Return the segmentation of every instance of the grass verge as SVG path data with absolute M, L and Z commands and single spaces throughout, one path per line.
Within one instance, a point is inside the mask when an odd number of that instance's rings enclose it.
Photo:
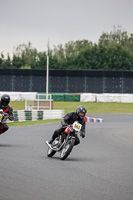
M 52 119 L 50 120 L 43 120 L 33 121 L 29 121 L 15 122 L 8 123 L 9 128 L 11 126 L 21 126 L 34 125 L 47 123 L 56 122 L 60 122 L 60 119 Z
M 89 114 L 90 113 L 133 113 L 133 104 L 131 103 L 119 103 L 97 102 L 99 103 L 93 102 L 53 102 L 53 109 L 64 109 L 65 113 L 71 112 L 76 110 L 77 106 L 81 105 L 85 106 Z M 25 102 L 23 101 L 12 101 L 10 104 L 11 108 L 12 106 L 14 110 L 24 110 L 25 108 Z
M 54 102 L 54 109 L 64 109 L 66 114 L 68 112 L 75 111 L 77 107 L 77 106 L 82 105 L 86 107 L 88 114 L 91 113 L 133 113 L 133 104 L 131 103 L 110 103 L 106 102 L 106 103 L 101 102 L 95 103 L 97 102 Z

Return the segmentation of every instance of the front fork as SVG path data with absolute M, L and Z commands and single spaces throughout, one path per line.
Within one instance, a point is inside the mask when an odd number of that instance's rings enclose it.
M 66 136 L 65 142 L 63 146 L 67 146 L 66 145 L 68 141 L 68 140 L 72 140 L 73 138 L 75 141 L 75 136 L 74 135 L 70 135 L 70 133 L 68 133 L 67 138 Z

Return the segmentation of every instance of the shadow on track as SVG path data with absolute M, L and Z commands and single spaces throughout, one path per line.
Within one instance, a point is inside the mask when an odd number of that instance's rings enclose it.
M 0 148 L 5 147 L 5 148 L 8 147 L 18 147 L 19 146 L 20 148 L 20 145 L 16 145 L 12 144 L 14 145 L 10 144 L 0 144 Z
M 50 158 L 46 156 L 44 157 L 43 156 L 43 160 L 45 158 L 45 159 L 54 160 L 52 161 L 56 160 L 63 161 L 68 162 L 66 161 L 73 162 L 85 162 L 90 160 L 87 158 L 79 158 L 69 157 L 64 160 L 60 160 L 60 158 L 58 157 L 52 157 Z

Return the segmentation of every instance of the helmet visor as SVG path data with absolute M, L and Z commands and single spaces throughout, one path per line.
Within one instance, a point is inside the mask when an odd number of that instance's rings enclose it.
M 84 118 L 85 114 L 86 113 L 82 113 L 80 112 L 78 113 L 81 118 Z
M 8 102 L 6 101 L 2 103 L 3 106 L 7 106 L 8 104 Z

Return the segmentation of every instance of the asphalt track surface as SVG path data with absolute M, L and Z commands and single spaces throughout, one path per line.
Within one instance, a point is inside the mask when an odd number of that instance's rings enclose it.
M 89 117 L 100 117 L 104 119 L 104 123 L 87 123 L 86 130 L 87 131 L 85 140 L 81 138 L 81 143 L 73 149 L 70 155 L 65 161 L 60 161 L 58 152 L 53 158 L 48 158 L 46 154 L 47 150 L 47 146 L 45 145 L 45 141 L 50 138 L 52 133 L 59 125 L 59 123 L 45 124 L 23 127 L 10 127 L 7 133 L 0 136 L 0 200 L 78 200 L 133 200 L 133 114 L 93 114 Z

